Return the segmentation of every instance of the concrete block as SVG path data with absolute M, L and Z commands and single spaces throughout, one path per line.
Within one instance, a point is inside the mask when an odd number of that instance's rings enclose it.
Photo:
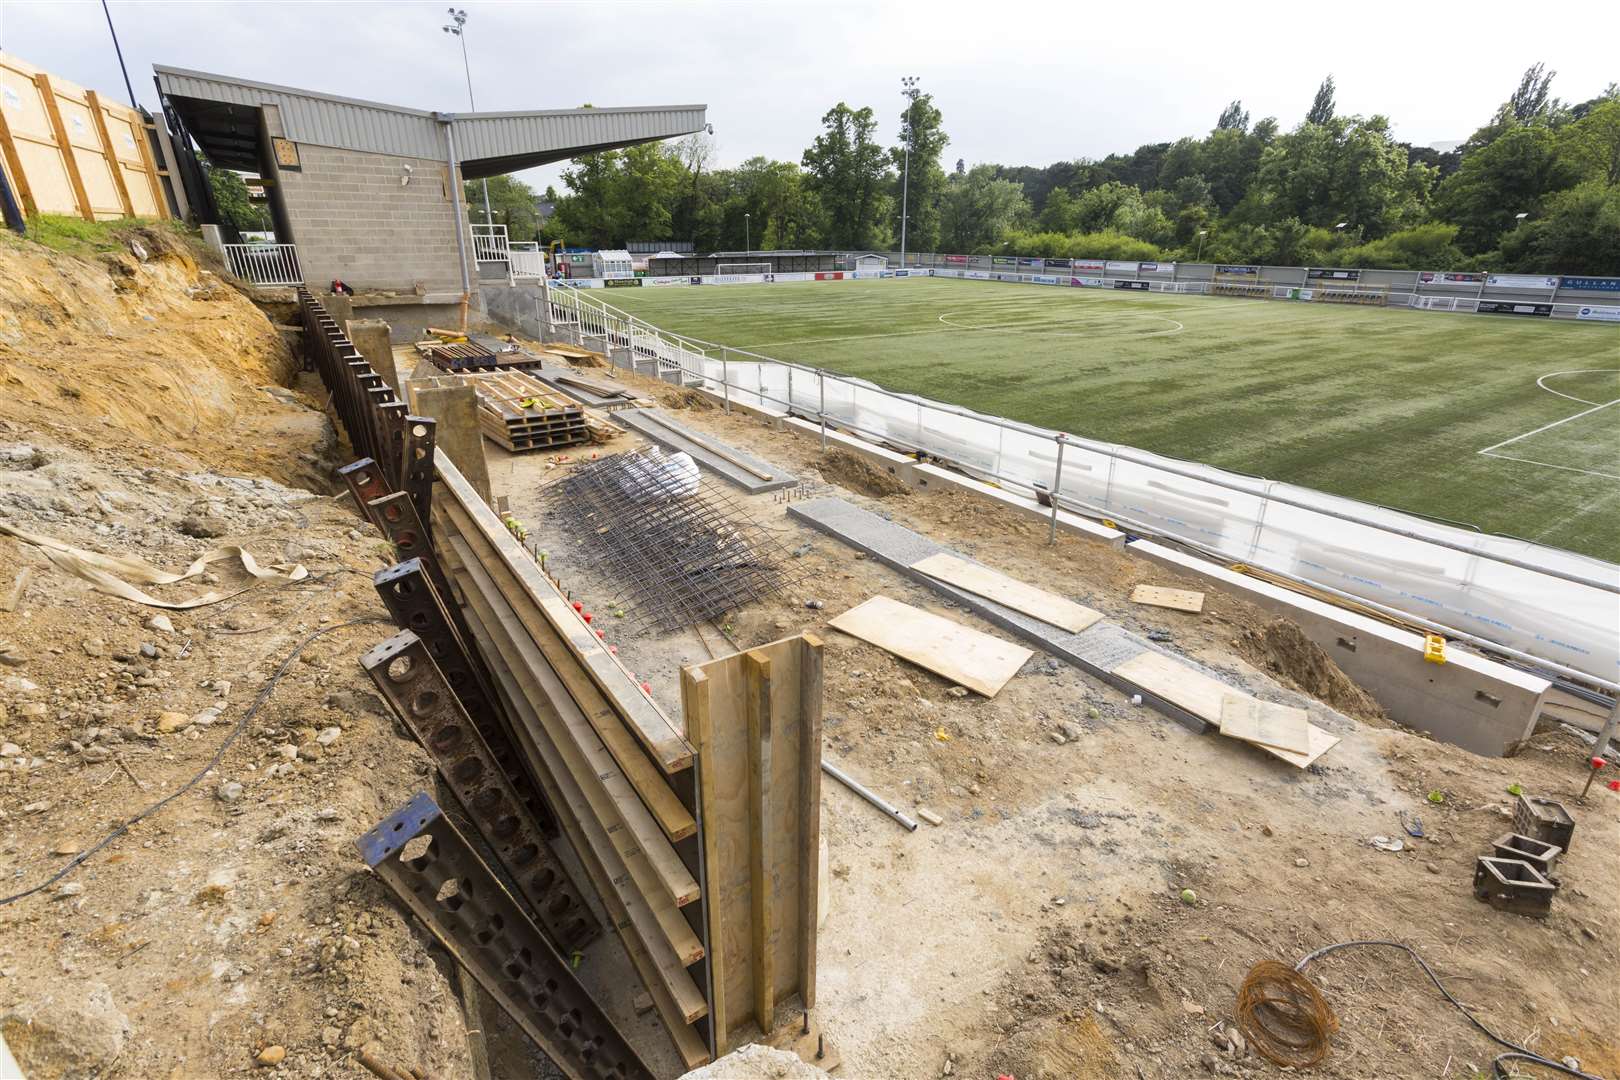
M 1528 863 L 1517 859 L 1504 859 L 1491 856 L 1478 856 L 1472 887 L 1476 898 L 1500 910 L 1531 917 L 1544 918 L 1550 914 L 1551 902 L 1557 887 Z
M 1515 803 L 1513 819 L 1516 833 L 1568 851 L 1570 846 L 1575 825 L 1572 817 L 1562 804 L 1551 799 L 1527 796 L 1520 793 Z
M 1562 851 L 1560 847 L 1540 841 L 1532 837 L 1510 832 L 1498 838 L 1492 845 L 1494 857 L 1504 859 L 1517 859 L 1528 863 L 1544 876 L 1549 878 Z
M 1293 622 L 1399 723 L 1484 756 L 1510 756 L 1533 733 L 1544 700 L 1552 685 L 1551 681 L 1451 646 L 1444 665 L 1425 661 L 1423 636 L 1235 571 L 1183 551 L 1140 539 L 1129 544 L 1126 550 L 1187 575 L 1199 577 Z
M 486 502 L 491 501 L 491 487 L 482 434 L 479 423 L 476 391 L 470 383 L 435 379 L 419 381 L 413 379 L 408 385 L 412 414 L 436 419 L 436 447 L 445 451 L 469 482 Z
M 380 374 L 396 395 L 400 395 L 400 380 L 393 357 L 388 323 L 381 319 L 350 319 L 346 325 L 349 339 L 367 362 Z

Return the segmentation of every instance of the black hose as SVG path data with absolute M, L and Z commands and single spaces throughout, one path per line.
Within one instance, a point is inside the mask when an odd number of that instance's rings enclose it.
M 1492 1071 L 1494 1077 L 1501 1078 L 1509 1075 L 1502 1070 L 1502 1062 L 1512 1059 L 1528 1061 L 1532 1064 L 1586 1080 L 1604 1080 L 1599 1077 L 1537 1054 L 1496 1034 L 1488 1028 L 1444 986 L 1440 979 L 1416 950 L 1402 943 L 1384 940 L 1356 940 L 1329 945 L 1308 954 L 1296 963 L 1295 970 L 1302 972 L 1309 963 L 1338 950 L 1356 946 L 1381 946 L 1404 950 L 1411 956 L 1446 999 L 1459 1010 L 1482 1033 L 1497 1044 L 1508 1048 L 1513 1052 L 1500 1055 L 1493 1060 Z

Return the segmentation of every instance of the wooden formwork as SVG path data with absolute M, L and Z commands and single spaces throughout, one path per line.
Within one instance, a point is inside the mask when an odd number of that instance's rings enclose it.
M 152 153 L 145 119 L 138 111 L 51 75 L 14 56 L 0 52 L 0 161 L 26 213 L 71 215 L 90 220 L 125 218 L 166 218 L 170 216 L 159 169 Z

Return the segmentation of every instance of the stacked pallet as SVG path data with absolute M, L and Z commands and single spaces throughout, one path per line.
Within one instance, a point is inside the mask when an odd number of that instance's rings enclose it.
M 512 722 L 518 747 L 544 792 L 684 1062 L 692 1068 L 709 1059 L 710 1040 L 700 862 L 692 749 L 682 734 L 598 637 L 443 455 L 438 456 L 440 496 L 434 500 L 433 536 L 455 599 Z
M 485 436 L 512 452 L 537 449 L 555 449 L 590 441 L 593 435 L 583 407 L 528 374 L 512 371 L 463 375 L 474 385 L 478 396 L 480 426 Z

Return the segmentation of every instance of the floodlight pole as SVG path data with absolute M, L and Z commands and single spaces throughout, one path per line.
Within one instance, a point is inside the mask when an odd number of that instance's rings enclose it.
M 452 34 L 460 40 L 464 63 L 464 70 L 469 96 L 469 113 L 476 112 L 464 29 L 467 19 L 467 11 L 451 8 L 447 10 L 453 24 L 442 27 L 445 32 Z M 481 182 L 486 226 L 491 226 L 493 222 L 487 178 L 482 178 Z
M 902 94 L 909 99 L 906 117 L 907 128 L 904 155 L 901 229 L 900 246 L 900 266 L 903 270 L 906 265 L 907 230 L 909 213 L 908 205 L 909 187 L 909 160 L 915 136 L 914 121 L 914 108 L 920 93 L 916 85 L 919 77 L 907 76 L 902 78 L 903 87 Z

